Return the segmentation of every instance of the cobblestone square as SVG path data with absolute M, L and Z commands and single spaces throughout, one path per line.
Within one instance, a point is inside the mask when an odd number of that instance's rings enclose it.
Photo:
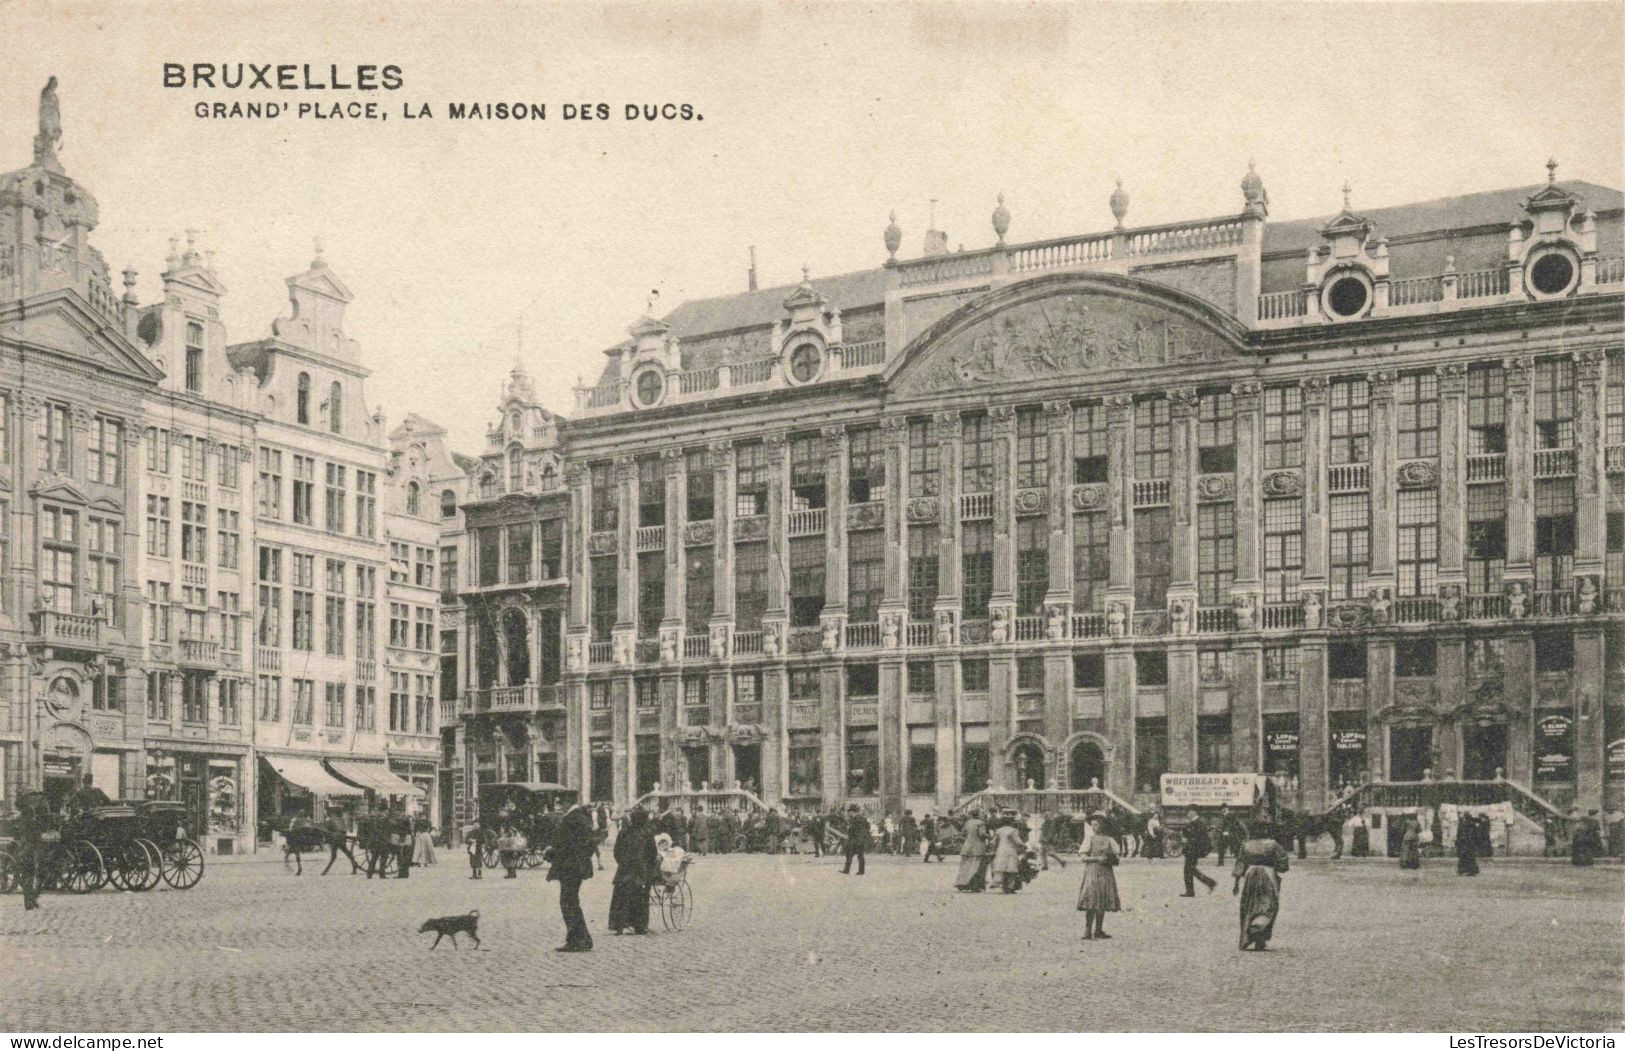
M 1304 861 L 1286 876 L 1276 941 L 1265 955 L 1235 949 L 1236 912 L 1223 873 L 1218 892 L 1182 899 L 1178 861 L 1128 860 L 1118 870 L 1125 911 L 1108 919 L 1108 942 L 1083 942 L 1081 916 L 1072 910 L 1077 868 L 1052 869 L 1019 895 L 964 895 L 951 891 L 953 866 L 876 856 L 864 878 L 840 875 L 839 863 L 802 856 L 702 857 L 690 874 L 698 905 L 690 930 L 637 939 L 605 932 L 610 872 L 587 883 L 582 896 L 598 945 L 591 955 L 562 955 L 556 888 L 537 871 L 471 882 L 460 854 L 443 854 L 439 866 L 415 870 L 409 881 L 372 881 L 307 864 L 301 878 L 268 861 L 215 865 L 194 891 L 45 897 L 42 910 L 25 915 L 16 896 L 0 899 L 0 1029 L 25 1031 L 364 1030 L 1417 1030 L 1470 1031 L 1619 1029 L 1622 1012 L 1621 883 L 1618 868 L 1492 861 L 1477 879 L 1458 878 L 1445 860 L 1410 874 L 1385 861 Z M 483 948 L 429 950 L 422 919 L 479 908 Z

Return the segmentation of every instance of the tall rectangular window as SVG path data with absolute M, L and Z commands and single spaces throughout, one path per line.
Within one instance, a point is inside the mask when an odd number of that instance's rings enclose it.
M 768 461 L 766 446 L 759 441 L 738 445 L 735 450 L 735 515 L 742 518 L 766 514 L 768 499 Z
M 995 469 L 991 425 L 985 412 L 966 413 L 961 420 L 961 491 L 965 493 L 983 493 L 992 491 Z
M 961 558 L 963 617 L 972 620 L 986 619 L 993 586 L 993 542 L 992 523 L 988 521 L 968 521 L 961 525 Z
M 1329 573 L 1331 599 L 1365 598 L 1365 584 L 1370 562 L 1370 519 L 1367 493 L 1333 495 L 1329 501 L 1329 526 L 1330 552 Z
M 640 638 L 652 638 L 658 636 L 660 624 L 664 616 L 665 593 L 664 554 L 660 551 L 651 551 L 638 554 L 638 618 Z
M 1298 602 L 1303 560 L 1302 498 L 1267 500 L 1263 502 L 1263 518 L 1264 602 L 1270 604 Z
M 685 451 L 686 495 L 686 520 L 692 522 L 712 520 L 714 512 L 714 486 L 708 450 L 702 448 Z
M 314 721 L 314 681 L 301 679 L 293 679 L 294 691 L 293 704 L 291 716 L 294 725 L 312 725 Z
M 219 449 L 217 464 L 217 483 L 223 488 L 235 490 L 239 487 L 241 456 L 239 448 L 223 444 Z
M 1098 403 L 1073 405 L 1073 484 L 1105 483 L 1109 476 L 1109 434 L 1108 413 L 1105 406 Z
M 329 461 L 325 466 L 325 527 L 328 532 L 341 533 L 345 530 L 346 484 L 347 469 L 343 466 Z
M 664 526 L 666 516 L 666 484 L 661 459 L 657 456 L 645 456 L 637 460 L 638 488 L 638 523 L 641 527 Z
M 281 519 L 282 458 L 282 451 L 261 447 L 259 453 L 258 512 L 261 517 L 271 519 Z
M 38 433 L 38 467 L 42 472 L 65 474 L 70 472 L 70 415 L 68 406 L 52 402 L 47 402 L 40 417 Z
M 292 649 L 310 653 L 314 648 L 314 626 L 315 620 L 314 589 L 314 555 L 294 553 L 291 558 L 293 572 L 291 600 Z
M 1222 715 L 1207 715 L 1198 717 L 1197 734 L 1197 773 L 1224 773 L 1233 770 L 1231 716 L 1227 713 Z
M 118 624 L 120 578 L 119 535 L 119 522 L 92 516 L 86 521 L 87 545 L 87 586 L 92 599 L 93 609 L 109 624 Z
M 689 547 L 686 552 L 686 579 L 685 584 L 686 616 L 685 621 L 687 631 L 691 633 L 707 631 L 710 618 L 714 610 L 714 563 L 713 548 L 708 547 Z
M 1615 350 L 1609 352 L 1606 357 L 1604 442 L 1611 446 L 1625 444 L 1625 353 Z
M 1048 546 L 1048 519 L 1040 517 L 1023 517 L 1017 520 L 1016 536 L 1017 544 L 1016 585 L 1017 616 L 1035 616 L 1043 613 L 1043 601 L 1049 585 Z
M 314 459 L 295 454 L 292 458 L 293 474 L 292 501 L 292 521 L 296 524 L 309 525 L 313 524 L 314 478 Z
M 241 726 L 241 680 L 233 679 L 221 679 L 218 683 L 218 711 L 220 724 L 224 726 Z
M 882 530 L 863 530 L 849 534 L 848 593 L 849 620 L 853 623 L 876 623 L 884 590 L 884 534 Z
M 325 683 L 325 701 L 324 726 L 336 728 L 343 728 L 346 724 L 346 688 L 344 683 Z
M 118 485 L 121 481 L 121 459 L 123 436 L 123 424 L 106 416 L 97 416 L 91 421 L 87 461 L 87 474 L 91 481 L 108 485 Z
M 1466 553 L 1467 591 L 1469 595 L 1497 595 L 1501 594 L 1507 546 L 1505 483 L 1468 485 L 1466 515 L 1467 521 Z
M 149 557 L 168 558 L 170 551 L 171 506 L 170 498 L 148 494 L 146 501 L 146 550 Z
M 1363 377 L 1334 380 L 1330 386 L 1330 432 L 1329 463 L 1335 464 L 1368 463 L 1370 459 L 1369 413 L 1370 397 L 1370 385 Z
M 1017 469 L 1016 485 L 1020 488 L 1036 488 L 1048 486 L 1049 474 L 1049 447 L 1045 413 L 1040 406 L 1024 406 L 1015 410 Z
M 1432 371 L 1401 374 L 1396 384 L 1398 455 L 1399 459 L 1436 458 L 1439 453 L 1439 405 L 1436 375 Z
M 852 428 L 848 434 L 849 470 L 849 498 L 852 503 L 863 503 L 881 498 L 885 481 L 884 445 L 881 430 L 877 427 Z
M 564 577 L 564 569 L 562 561 L 563 545 L 563 520 L 558 518 L 545 518 L 538 523 L 538 580 L 558 580 Z
M 1434 594 L 1438 553 L 1438 499 L 1436 490 L 1401 490 L 1398 495 L 1397 526 L 1397 594 L 1401 596 L 1429 596 Z
M 1153 396 L 1136 401 L 1134 407 L 1135 474 L 1136 479 L 1168 478 L 1171 468 L 1171 427 L 1170 404 L 1164 396 Z
M 908 603 L 910 620 L 920 623 L 928 623 L 932 620 L 939 587 L 939 529 L 933 525 L 920 525 L 909 528 L 907 536 L 908 550 Z
M 1535 480 L 1535 591 L 1540 592 L 1565 592 L 1571 587 L 1575 544 L 1576 505 L 1573 480 L 1567 477 Z
M 1199 606 L 1206 608 L 1228 608 L 1230 604 L 1230 588 L 1234 579 L 1236 549 L 1235 504 L 1227 502 L 1198 505 L 1198 572 Z
M 940 469 L 939 446 L 930 420 L 917 419 L 909 421 L 908 436 L 909 476 L 909 495 L 916 497 L 937 495 L 940 491 Z
M 1303 435 L 1302 392 L 1298 385 L 1266 388 L 1263 393 L 1264 455 L 1266 468 L 1285 468 L 1301 466 L 1303 461 L 1302 440 Z
M 794 436 L 790 441 L 791 511 L 808 511 L 826 507 L 828 502 L 826 474 L 827 456 L 823 439 L 819 434 L 814 433 Z
M 477 583 L 481 586 L 491 586 L 501 583 L 501 567 L 503 535 L 502 527 L 494 526 L 478 527 L 474 532 L 478 565 Z
M 282 704 L 281 677 L 269 675 L 259 675 L 257 681 L 258 720 L 266 722 L 277 722 L 281 720 Z
M 761 631 L 761 621 L 767 605 L 769 581 L 769 561 L 767 544 L 758 542 L 735 545 L 735 625 L 739 631 Z
M 1166 609 L 1167 591 L 1171 575 L 1171 520 L 1169 508 L 1138 508 L 1134 513 L 1134 591 L 1136 609 L 1148 611 Z
M 373 660 L 376 655 L 376 605 L 373 600 L 376 596 L 376 566 L 356 565 L 356 608 L 355 631 L 356 638 L 355 655 L 359 660 Z
M 617 581 L 618 569 L 617 559 L 613 556 L 591 558 L 590 563 L 591 582 L 590 603 L 590 624 L 593 641 L 609 641 L 617 616 L 618 585 Z
M 618 501 L 613 479 L 613 465 L 607 461 L 591 464 L 589 469 L 590 487 L 591 526 L 594 533 L 616 529 L 618 518 L 617 511 Z
M 1499 364 L 1473 365 L 1467 372 L 1468 416 L 1468 451 L 1469 455 L 1504 454 L 1507 448 L 1505 417 L 1505 373 Z
M 1104 597 L 1109 581 L 1109 538 L 1108 515 L 1102 511 L 1076 513 L 1073 518 L 1073 593 L 1074 608 L 1081 612 L 1101 612 L 1104 607 Z
M 326 592 L 324 599 L 324 651 L 327 656 L 342 657 L 345 652 L 345 636 L 348 624 L 346 613 L 346 594 L 347 564 L 341 560 L 326 559 L 324 563 Z
M 1197 406 L 1198 471 L 1202 473 L 1234 473 L 1236 461 L 1233 394 L 1227 390 L 1201 392 Z
M 222 508 L 217 510 L 217 565 L 222 568 L 231 569 L 239 569 L 241 553 L 241 531 L 240 512 Z
M 823 536 L 794 537 L 789 541 L 791 625 L 799 628 L 819 625 L 825 601 L 826 548 Z
M 185 387 L 188 392 L 201 393 L 203 385 L 204 341 L 204 328 L 200 322 L 188 320 L 185 326 Z
M 369 539 L 377 537 L 376 514 L 376 472 L 357 470 L 355 475 L 356 485 L 356 511 L 355 530 L 358 537 Z
M 1534 381 L 1534 412 L 1536 447 L 1540 449 L 1570 448 L 1574 446 L 1575 388 L 1574 362 L 1568 358 L 1549 358 L 1536 361 Z
M 202 564 L 206 562 L 207 534 L 207 510 L 205 504 L 188 501 L 181 501 L 181 555 L 184 562 Z
M 528 522 L 508 525 L 506 529 L 506 575 L 509 583 L 524 583 L 532 579 L 533 564 L 532 559 L 533 528 Z
M 258 552 L 258 591 L 256 625 L 258 645 L 273 647 L 281 645 L 280 623 L 282 600 L 282 552 L 280 548 L 262 545 Z

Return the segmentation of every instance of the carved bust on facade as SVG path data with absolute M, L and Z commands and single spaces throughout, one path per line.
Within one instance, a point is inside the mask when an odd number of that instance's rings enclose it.
M 719 624 L 711 627 L 711 657 L 724 660 L 728 655 L 729 630 L 727 625 Z
M 833 620 L 827 620 L 822 626 L 823 634 L 822 645 L 825 652 L 834 653 L 839 649 L 840 641 L 840 624 Z
M 991 609 L 990 640 L 995 645 L 1004 644 L 1010 640 L 1009 610 L 1002 606 Z
M 936 639 L 938 645 L 946 646 L 954 644 L 954 614 L 948 610 L 939 610 L 936 614 Z
M 1064 606 L 1052 605 L 1047 608 L 1047 637 L 1052 641 L 1057 641 L 1065 638 L 1066 628 L 1066 619 Z
M 1444 621 L 1455 621 L 1461 619 L 1461 589 L 1459 585 L 1453 584 L 1440 585 L 1439 592 L 1439 618 Z
M 1302 600 L 1302 605 L 1304 613 L 1304 627 L 1308 629 L 1317 629 L 1321 627 L 1323 607 L 1318 592 L 1311 591 L 1304 594 Z
M 768 623 L 763 625 L 762 634 L 762 651 L 764 656 L 771 658 L 779 656 L 781 648 L 780 639 L 781 626 L 777 623 Z
M 1517 619 L 1525 617 L 1528 611 L 1528 597 L 1525 587 L 1522 582 L 1515 581 L 1507 586 L 1507 616 Z
M 1594 577 L 1584 576 L 1580 578 L 1577 597 L 1579 614 L 1591 614 L 1597 612 L 1598 589 Z
M 678 648 L 678 637 L 676 631 L 666 630 L 661 632 L 660 643 L 660 661 L 665 662 L 673 662 L 677 660 Z
M 567 658 L 570 668 L 577 671 L 585 670 L 586 665 L 585 654 L 585 640 L 579 637 L 573 637 L 568 640 L 567 649 Z
M 1370 609 L 1373 621 L 1378 624 L 1385 624 L 1389 622 L 1392 602 L 1391 591 L 1385 587 L 1376 587 L 1369 590 Z
M 894 649 L 899 645 L 901 629 L 898 615 L 889 613 L 881 617 L 881 632 L 883 648 Z
M 1232 605 L 1236 628 L 1243 631 L 1252 630 L 1255 626 L 1255 608 L 1252 596 L 1246 595 L 1238 595 L 1233 598 Z
M 1112 602 L 1107 605 L 1106 618 L 1109 636 L 1115 638 L 1123 637 L 1126 629 L 1127 611 L 1124 605 L 1118 602 Z
M 1184 636 L 1190 634 L 1190 604 L 1184 599 L 1174 599 L 1169 606 L 1170 632 L 1176 636 Z

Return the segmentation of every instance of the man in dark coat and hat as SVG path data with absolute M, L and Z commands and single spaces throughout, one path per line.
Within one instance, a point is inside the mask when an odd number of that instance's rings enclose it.
M 848 815 L 846 823 L 845 856 L 845 866 L 842 874 L 850 874 L 852 862 L 855 856 L 858 862 L 858 875 L 865 875 L 866 863 L 866 852 L 871 844 L 871 832 L 868 820 L 856 803 L 848 806 Z
M 592 878 L 597 840 L 592 817 L 585 805 L 578 803 L 565 814 L 555 833 L 552 846 L 552 864 L 546 879 L 560 883 L 560 910 L 566 929 L 566 941 L 556 952 L 586 952 L 592 949 L 593 943 L 580 902 L 580 889 L 582 881 Z

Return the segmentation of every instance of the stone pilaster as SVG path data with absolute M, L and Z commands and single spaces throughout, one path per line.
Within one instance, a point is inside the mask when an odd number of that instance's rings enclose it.
M 906 745 L 904 662 L 899 651 L 884 653 L 879 665 L 879 786 L 882 808 L 888 812 L 900 812 L 903 807 Z
M 1603 408 L 1602 400 L 1604 351 L 1593 348 L 1576 354 L 1575 482 L 1577 515 L 1574 572 L 1577 577 L 1599 578 L 1604 564 L 1605 534 L 1605 489 L 1603 455 Z M 1600 594 L 1596 608 L 1601 608 Z
M 844 741 L 845 737 L 844 668 L 841 664 L 831 662 L 821 666 L 821 713 L 820 722 L 822 751 L 821 764 L 823 800 L 827 806 L 846 799 Z
M 771 806 L 780 806 L 787 791 L 788 754 L 787 715 L 787 674 L 782 665 L 771 665 L 763 669 L 761 695 L 762 724 L 764 735 L 761 744 L 761 798 Z
M 1526 632 L 1520 631 L 1505 635 L 1502 646 L 1503 695 L 1513 714 L 1508 727 L 1507 778 L 1526 787 L 1532 786 L 1533 758 L 1533 728 L 1535 701 L 1533 670 L 1533 637 Z
M 988 411 L 992 441 L 994 470 L 993 492 L 993 580 L 989 615 L 996 621 L 999 615 L 995 609 L 1002 608 L 1012 639 L 1015 590 L 1015 529 L 1014 484 L 1016 475 L 1014 408 L 1007 405 L 994 405 Z
M 731 648 L 729 644 L 733 619 L 735 589 L 733 532 L 735 492 L 735 469 L 734 448 L 731 442 L 714 442 L 710 448 L 714 490 L 714 548 L 713 611 L 710 623 L 712 638 L 712 656 L 716 658 L 728 657 Z M 717 694 L 713 692 L 713 711 L 715 711 Z M 719 768 L 713 763 L 713 773 Z
M 959 714 L 959 661 L 954 655 L 939 654 L 934 661 L 934 673 L 936 688 L 934 708 L 937 760 L 936 806 L 941 810 L 951 807 L 956 799 L 961 778 L 961 736 Z
M 935 605 L 937 621 L 937 643 L 945 645 L 957 642 L 956 627 L 961 621 L 961 564 L 959 503 L 961 446 L 961 415 L 956 412 L 939 412 L 934 415 L 932 438 L 939 443 L 938 595 Z M 944 759 L 939 745 L 939 785 Z M 955 738 L 953 755 L 957 755 L 959 741 Z M 939 688 L 943 680 L 939 672 Z M 957 677 L 957 664 L 953 669 Z
M 789 451 L 785 432 L 773 432 L 765 438 L 769 476 L 767 508 L 766 539 L 770 567 L 767 577 L 767 594 L 763 620 L 777 622 L 783 639 L 788 620 L 788 529 L 786 504 L 789 493 Z
M 1368 425 L 1370 429 L 1370 477 L 1369 508 L 1371 527 L 1371 542 L 1368 578 L 1372 584 L 1392 587 L 1395 577 L 1395 517 L 1396 436 L 1394 414 L 1394 385 L 1397 378 L 1393 372 L 1375 372 L 1369 377 L 1370 409 Z
M 1261 385 L 1254 380 L 1236 384 L 1232 389 L 1235 427 L 1235 481 L 1236 547 L 1235 576 L 1231 591 L 1239 608 L 1244 601 L 1248 609 L 1257 609 L 1262 591 L 1261 558 L 1261 527 L 1258 489 L 1262 460 L 1260 407 Z M 1237 623 L 1243 629 L 1254 625 Z M 1255 769 L 1239 764 L 1238 769 Z
M 1200 690 L 1196 644 L 1189 640 L 1173 642 L 1166 652 L 1168 676 L 1165 694 L 1169 772 L 1178 773 L 1194 772 L 1197 768 L 1197 713 Z
M 628 674 L 615 676 L 611 683 L 611 698 L 612 798 L 614 807 L 618 810 L 628 807 L 635 798 L 635 735 L 636 719 L 632 707 L 635 696 L 632 677 Z
M 1261 740 L 1262 647 L 1258 640 L 1249 640 L 1237 644 L 1232 650 L 1232 679 L 1230 688 L 1232 765 L 1236 771 L 1263 770 L 1263 755 Z
M 591 589 L 587 556 L 590 527 L 590 473 L 584 465 L 571 465 L 566 472 L 566 483 L 570 491 L 565 555 L 569 566 L 568 629 L 571 633 L 584 632 L 588 624 L 588 602 Z M 477 571 L 477 566 L 470 564 L 468 571 L 472 578 Z
M 1108 619 L 1112 618 L 1111 608 L 1115 606 L 1122 612 L 1125 633 L 1131 621 L 1133 586 L 1133 523 L 1132 508 L 1133 446 L 1133 398 L 1127 394 L 1108 397 L 1109 450 L 1108 483 L 1110 511 L 1109 538 Z M 1123 783 L 1127 790 L 1132 791 L 1132 772 Z M 1118 762 L 1114 761 L 1111 777 L 1116 779 Z M 1132 743 L 1132 723 L 1128 739 Z
M 1304 548 L 1302 582 L 1304 592 L 1318 591 L 1324 596 L 1328 580 L 1328 522 L 1326 492 L 1326 462 L 1328 423 L 1326 382 L 1323 377 L 1311 377 L 1302 381 L 1304 480 Z
M 681 676 L 676 670 L 662 672 L 659 684 L 660 741 L 659 782 L 664 791 L 677 791 L 681 789 L 681 765 L 680 730 L 681 702 Z
M 1071 732 L 1071 685 L 1072 675 L 1070 651 L 1055 647 L 1045 654 L 1045 680 L 1043 719 L 1045 739 L 1052 748 L 1060 749 Z M 1050 776 L 1054 778 L 1064 757 L 1058 751 L 1055 760 L 1048 764 Z
M 989 776 L 994 788 L 1011 787 L 1007 784 L 1005 755 L 1014 727 L 1016 700 L 1016 680 L 1015 659 L 1008 649 L 994 651 L 994 655 L 989 660 L 988 724 L 989 740 Z
M 1502 362 L 1505 373 L 1507 450 L 1505 463 L 1507 522 L 1507 547 L 1504 577 L 1508 582 L 1521 581 L 1526 588 L 1533 586 L 1533 538 L 1532 361 L 1526 357 L 1512 357 Z
M 684 452 L 680 447 L 665 450 L 662 454 L 666 499 L 664 563 L 665 571 L 664 608 L 660 631 L 660 650 L 663 661 L 680 660 L 686 605 L 686 548 L 683 535 L 686 516 L 687 480 Z M 665 769 L 664 756 L 660 766 Z
M 1450 775 L 1458 778 L 1464 776 L 1464 757 L 1460 718 L 1450 717 L 1450 710 L 1465 698 L 1467 677 L 1465 636 L 1459 630 L 1436 637 L 1436 709 L 1440 716 L 1436 746 L 1440 755 L 1443 769 L 1440 776 Z
M 1299 685 L 1299 790 L 1296 808 L 1318 811 L 1324 806 L 1327 781 L 1327 645 L 1324 635 L 1307 635 L 1300 638 L 1298 663 Z
M 1104 707 L 1107 736 L 1113 746 L 1108 767 L 1105 786 L 1120 797 L 1127 798 L 1134 793 L 1135 733 L 1135 664 L 1132 649 L 1125 645 L 1109 645 L 1105 655 L 1105 686 Z
M 838 614 L 843 625 L 847 606 L 846 562 L 847 558 L 846 517 L 848 501 L 848 448 L 845 427 L 833 426 L 822 430 L 827 459 L 826 472 L 827 508 L 825 537 L 826 541 L 825 614 Z
M 1441 585 L 1450 584 L 1465 592 L 1465 468 L 1467 412 L 1466 389 L 1466 367 L 1460 363 L 1449 363 L 1439 368 L 1437 383 L 1439 400 L 1438 563 L 1438 580 Z
M 1070 402 L 1052 401 L 1044 405 L 1050 467 L 1048 477 L 1048 555 L 1049 583 L 1045 598 L 1046 616 L 1053 616 L 1056 610 L 1060 611 L 1063 638 L 1069 635 L 1073 577 L 1072 558 L 1070 494 L 1073 461 Z M 1066 737 L 1065 733 L 1055 740 L 1057 744 Z
M 1193 628 L 1197 572 L 1197 534 L 1193 478 L 1196 471 L 1196 421 L 1197 391 L 1186 387 L 1169 390 L 1171 451 L 1170 504 L 1171 535 L 1169 600 L 1186 599 L 1192 612 L 1189 617 Z
M 1368 767 L 1373 778 L 1387 779 L 1386 756 L 1383 751 L 1385 737 L 1375 718 L 1391 707 L 1395 700 L 1395 644 L 1393 639 L 1372 637 L 1367 646 L 1366 691 L 1366 710 L 1368 717 L 1367 755 Z
M 1574 632 L 1574 652 L 1575 764 L 1577 771 L 1577 806 L 1584 812 L 1592 808 L 1602 808 L 1606 744 L 1604 711 L 1605 639 L 1601 627 L 1587 626 Z

